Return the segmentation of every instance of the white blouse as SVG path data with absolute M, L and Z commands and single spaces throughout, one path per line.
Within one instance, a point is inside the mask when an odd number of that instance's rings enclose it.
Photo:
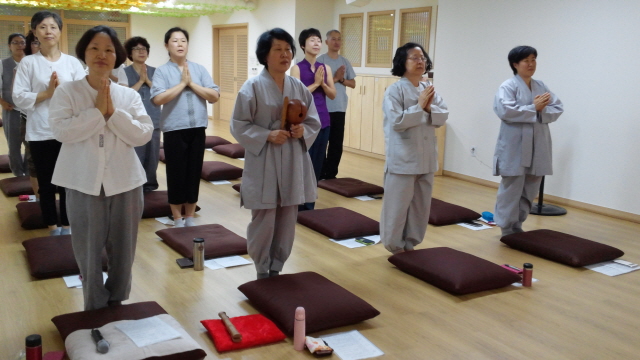
M 98 91 L 91 87 L 86 78 L 78 81 L 68 82 L 58 87 L 51 100 L 49 124 L 56 140 L 63 142 L 57 161 L 52 180 L 53 184 L 82 192 L 89 195 L 99 196 L 102 186 L 107 197 L 131 190 L 146 183 L 146 175 L 135 152 L 134 147 L 143 145 L 150 141 L 154 127 L 137 92 L 132 89 L 121 86 L 111 82 L 110 93 L 115 111 L 107 120 L 95 106 Z
M 27 114 L 28 118 L 25 137 L 27 141 L 41 141 L 50 140 L 54 138 L 48 123 L 50 99 L 35 104 L 38 93 L 48 89 L 51 75 L 55 70 L 60 84 L 70 81 L 79 80 L 86 76 L 85 70 L 79 60 L 62 52 L 60 59 L 54 62 L 48 60 L 39 52 L 32 55 L 24 57 L 18 66 L 14 81 L 13 98 L 14 103 Z

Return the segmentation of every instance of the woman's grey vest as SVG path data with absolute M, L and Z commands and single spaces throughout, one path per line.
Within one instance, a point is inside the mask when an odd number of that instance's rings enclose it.
M 154 128 L 158 129 L 160 127 L 160 123 L 161 107 L 155 104 L 151 101 L 150 94 L 150 88 L 145 82 L 138 91 L 140 95 L 145 108 L 153 123 Z M 127 76 L 129 87 L 131 87 L 137 83 L 140 79 L 140 77 L 133 67 L 133 64 L 124 68 L 124 70 Z M 149 79 L 153 79 L 153 76 L 156 68 L 147 65 L 147 74 Z

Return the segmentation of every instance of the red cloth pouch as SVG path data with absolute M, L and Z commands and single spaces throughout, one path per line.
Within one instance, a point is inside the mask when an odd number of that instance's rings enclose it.
M 233 342 L 222 321 L 223 320 L 202 320 L 201 322 L 210 335 L 218 352 L 222 352 L 241 349 L 283 341 L 286 337 L 282 331 L 271 321 L 261 314 L 249 315 L 229 318 L 231 322 L 242 335 L 242 341 L 237 343 Z

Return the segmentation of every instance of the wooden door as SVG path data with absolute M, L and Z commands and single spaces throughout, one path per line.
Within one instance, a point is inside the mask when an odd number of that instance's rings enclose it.
M 370 152 L 372 151 L 373 121 L 375 108 L 382 105 L 375 102 L 375 82 L 376 78 L 372 76 L 362 77 L 362 96 L 361 119 L 360 144 L 359 150 Z
M 373 118 L 372 141 L 371 152 L 380 155 L 385 155 L 385 142 L 383 124 L 384 114 L 382 108 L 385 93 L 387 88 L 399 79 L 395 77 L 376 77 L 375 82 L 374 99 Z
M 215 77 L 217 85 L 220 87 L 220 97 L 215 115 L 215 118 L 228 121 L 231 119 L 238 91 L 247 79 L 248 69 L 248 32 L 246 26 L 237 26 L 233 27 L 214 28 L 214 39 L 216 52 L 214 56 Z
M 351 91 L 347 112 L 349 120 L 344 127 L 349 129 L 345 131 L 345 139 L 348 135 L 348 146 L 355 149 L 360 149 L 361 139 L 362 108 L 363 98 L 363 82 L 366 77 L 360 76 L 356 76 L 356 88 Z

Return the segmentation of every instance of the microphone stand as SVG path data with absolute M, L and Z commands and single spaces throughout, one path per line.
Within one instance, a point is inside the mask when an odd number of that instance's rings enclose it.
M 530 214 L 534 215 L 547 216 L 556 216 L 563 215 L 567 214 L 567 210 L 561 207 L 554 205 L 547 204 L 543 204 L 543 197 L 544 189 L 545 177 L 543 176 L 541 181 L 537 205 L 533 205 Z

